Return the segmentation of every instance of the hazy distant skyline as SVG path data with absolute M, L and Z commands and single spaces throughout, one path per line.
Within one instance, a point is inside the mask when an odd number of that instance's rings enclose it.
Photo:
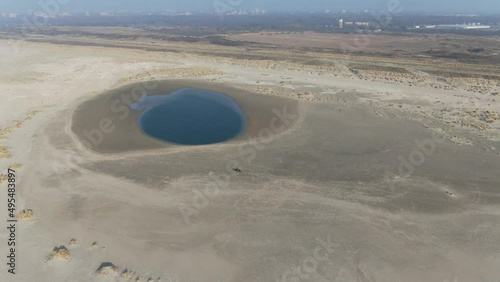
M 113 12 L 124 11 L 128 12 L 139 11 L 145 12 L 150 11 L 160 12 L 170 10 L 203 11 L 214 11 L 214 0 L 186 0 L 182 1 L 174 0 L 25 0 L 21 1 L 17 0 L 0 0 L 0 12 L 21 12 L 30 9 L 34 11 L 43 11 L 41 3 L 52 3 L 57 1 L 61 3 L 68 3 L 60 5 L 61 11 L 76 12 Z M 317 10 L 326 10 L 328 9 L 337 11 L 345 9 L 350 10 L 355 9 L 386 10 L 389 4 L 398 0 L 359 0 L 355 1 L 351 0 L 215 0 L 221 3 L 225 3 L 230 6 L 234 6 L 228 3 L 242 2 L 234 7 L 236 9 L 252 9 L 259 8 L 274 11 L 279 11 L 302 10 L 306 11 Z M 500 0 L 492 0 L 460 1 L 454 0 L 400 0 L 403 12 L 432 12 L 441 13 L 445 12 L 456 13 L 500 13 Z

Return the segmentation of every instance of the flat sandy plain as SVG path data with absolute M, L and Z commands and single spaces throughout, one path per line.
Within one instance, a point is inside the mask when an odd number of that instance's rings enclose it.
M 437 281 L 500 281 L 500 143 L 498 66 L 469 64 L 448 60 L 387 58 L 268 49 L 248 50 L 243 47 L 226 47 L 198 44 L 154 42 L 155 50 L 136 42 L 99 42 L 107 47 L 87 46 L 94 38 L 79 41 L 50 43 L 0 41 L 0 93 L 1 105 L 0 168 L 6 172 L 9 166 L 17 167 L 17 210 L 33 209 L 33 218 L 18 222 L 16 276 L 9 275 L 4 262 L 0 274 L 0 281 Z M 138 136 L 133 115 L 122 119 L 110 108 L 114 98 L 129 94 L 131 84 L 156 88 L 154 81 L 175 87 L 191 85 L 220 90 L 236 99 L 255 123 L 250 133 L 227 143 L 195 147 L 169 146 Z M 94 147 L 83 142 L 81 131 L 101 130 L 103 139 Z M 70 257 L 47 261 L 54 247 L 65 245 Z M 0 228 L 2 258 L 8 254 L 6 228 Z M 6 210 L 6 193 L 4 188 L 0 198 L 2 210 Z M 240 174 L 230 170 L 234 165 L 243 168 Z M 127 147 L 128 137 L 135 140 L 134 146 Z M 106 117 L 113 123 L 98 124 Z M 451 76 L 450 66 L 459 73 Z M 247 56 L 254 55 L 267 58 L 253 59 Z M 89 111 L 89 103 L 97 108 Z

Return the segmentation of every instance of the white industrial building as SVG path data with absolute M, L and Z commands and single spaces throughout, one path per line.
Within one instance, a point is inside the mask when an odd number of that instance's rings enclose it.
M 491 26 L 483 25 L 473 25 L 464 24 L 460 25 L 436 25 L 435 29 L 436 28 L 441 29 L 487 29 L 491 28 Z
M 454 25 L 431 25 L 415 26 L 415 28 L 420 29 L 418 28 L 437 29 L 451 29 L 455 30 L 466 29 L 466 30 L 473 29 L 489 29 L 492 27 L 488 25 L 472 24 L 456 24 Z

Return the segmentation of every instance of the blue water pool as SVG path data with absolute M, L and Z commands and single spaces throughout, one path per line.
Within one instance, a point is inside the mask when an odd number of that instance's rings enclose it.
M 246 119 L 243 112 L 235 101 L 229 97 L 223 94 L 215 92 L 192 88 L 184 88 L 166 95 L 144 96 L 136 103 L 131 105 L 132 110 L 143 111 L 139 120 L 139 125 L 141 129 L 145 134 L 157 139 L 168 142 L 186 145 L 199 145 L 212 144 L 227 141 L 237 136 L 244 131 L 246 124 Z

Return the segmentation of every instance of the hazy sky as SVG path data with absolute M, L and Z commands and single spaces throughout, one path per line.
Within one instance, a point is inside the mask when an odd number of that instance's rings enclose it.
M 330 9 L 335 10 L 348 9 L 359 9 L 382 10 L 386 9 L 389 3 L 396 0 L 0 0 L 0 12 L 15 11 L 24 11 L 28 9 L 35 11 L 43 11 L 40 3 L 48 3 L 52 2 L 67 3 L 60 5 L 62 11 L 107 11 L 111 12 L 116 11 L 163 11 L 170 10 L 211 11 L 215 10 L 213 3 L 218 1 L 220 3 L 236 3 L 241 2 L 241 4 L 233 5 L 237 9 L 246 9 L 261 8 L 269 10 L 323 10 Z M 404 11 L 411 12 L 415 11 L 434 12 L 450 12 L 473 13 L 481 12 L 496 13 L 500 13 L 500 0 L 400 0 Z

